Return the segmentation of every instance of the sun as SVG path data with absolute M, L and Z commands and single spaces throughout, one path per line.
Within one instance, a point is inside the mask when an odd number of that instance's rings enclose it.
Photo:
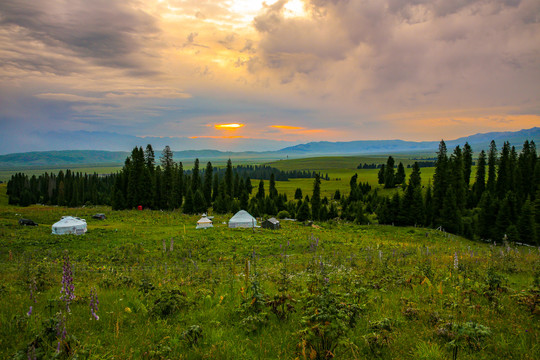
M 244 124 L 232 123 L 230 124 L 219 124 L 215 125 L 216 130 L 217 129 L 224 130 L 234 130 L 240 128 L 244 126 Z

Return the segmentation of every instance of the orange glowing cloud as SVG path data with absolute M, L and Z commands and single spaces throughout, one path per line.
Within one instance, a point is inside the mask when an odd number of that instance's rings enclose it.
M 306 128 L 302 127 L 292 126 L 282 125 L 271 125 L 270 127 L 279 129 L 288 130 L 302 130 Z
M 215 125 L 216 130 L 217 129 L 224 130 L 234 130 L 240 128 L 244 126 L 244 124 L 232 123 L 230 124 L 221 124 Z
M 190 139 L 206 138 L 213 139 L 231 139 L 242 138 L 246 138 L 243 136 L 191 136 Z

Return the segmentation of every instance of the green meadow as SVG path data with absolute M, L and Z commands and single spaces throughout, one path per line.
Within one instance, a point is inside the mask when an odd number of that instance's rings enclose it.
M 283 221 L 281 230 L 253 229 L 229 229 L 225 223 L 231 215 L 215 216 L 213 229 L 195 230 L 198 217 L 185 215 L 177 211 L 111 211 L 109 207 L 64 208 L 34 205 L 24 208 L 7 205 L 6 186 L 1 184 L 0 192 L 0 359 L 280 359 L 538 359 L 540 354 L 539 290 L 540 282 L 540 252 L 538 248 L 474 242 L 432 229 L 370 225 L 362 226 L 344 222 L 330 222 L 307 226 L 291 221 Z M 72 215 L 87 219 L 88 231 L 85 235 L 51 235 L 51 225 L 65 215 Z M 66 269 L 72 271 L 73 296 L 70 301 L 63 300 L 62 283 Z M 34 219 L 39 227 L 21 227 L 17 222 L 20 217 Z M 90 216 L 99 212 L 107 214 L 107 220 L 95 220 Z M 99 303 L 92 316 L 90 302 Z M 333 181 L 321 183 L 323 191 Z

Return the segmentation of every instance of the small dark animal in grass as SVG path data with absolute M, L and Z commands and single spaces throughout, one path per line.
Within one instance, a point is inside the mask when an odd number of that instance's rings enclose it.
M 106 218 L 105 214 L 96 214 L 92 216 L 92 218 L 100 220 L 105 220 Z
M 37 226 L 39 225 L 32 220 L 28 219 L 20 219 L 19 221 L 19 225 L 26 226 Z

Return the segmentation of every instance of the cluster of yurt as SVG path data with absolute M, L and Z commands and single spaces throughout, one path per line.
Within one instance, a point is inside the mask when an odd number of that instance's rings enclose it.
M 256 218 L 244 210 L 240 210 L 229 220 L 228 225 L 229 228 L 256 228 L 261 227 L 257 223 Z M 209 217 L 204 213 L 201 218 L 197 222 L 196 229 L 203 229 L 212 228 L 213 224 L 212 217 Z M 266 220 L 262 223 L 262 227 L 267 229 L 281 229 L 280 221 L 275 218 L 271 218 Z
M 61 220 L 52 225 L 52 234 L 58 235 L 71 234 L 79 235 L 83 234 L 87 232 L 87 227 L 86 220 L 77 217 L 67 216 L 63 216 Z

